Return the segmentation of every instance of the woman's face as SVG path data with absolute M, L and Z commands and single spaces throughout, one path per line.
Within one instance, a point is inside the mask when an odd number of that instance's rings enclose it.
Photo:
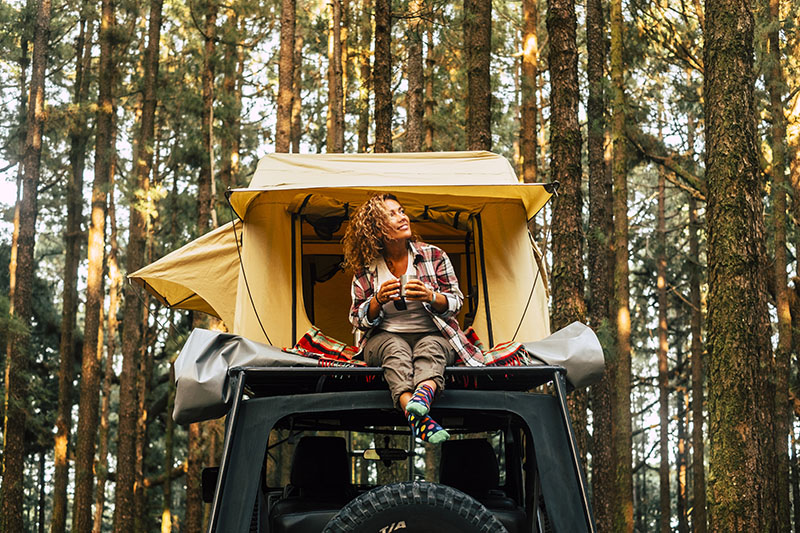
M 384 201 L 384 205 L 389 214 L 389 231 L 387 237 L 388 240 L 406 240 L 411 238 L 412 234 L 410 226 L 410 221 L 403 208 L 398 202 L 392 199 L 388 199 Z

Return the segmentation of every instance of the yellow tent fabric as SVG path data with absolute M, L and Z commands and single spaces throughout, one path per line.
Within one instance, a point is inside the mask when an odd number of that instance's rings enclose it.
M 172 307 L 203 310 L 220 317 L 231 332 L 279 347 L 291 346 L 313 324 L 307 309 L 313 309 L 317 326 L 331 316 L 331 323 L 323 331 L 346 342 L 352 340 L 346 318 L 349 305 L 349 273 L 336 273 L 330 282 L 309 293 L 308 257 L 334 257 L 341 254 L 340 238 L 348 214 L 375 192 L 390 191 L 403 203 L 424 240 L 445 248 L 471 282 L 461 278 L 462 289 L 474 305 L 473 327 L 486 344 L 509 340 L 534 341 L 549 335 L 546 278 L 538 270 L 526 223 L 552 196 L 545 184 L 520 184 L 506 158 L 487 152 L 451 152 L 400 154 L 273 154 L 262 158 L 248 188 L 229 191 L 229 200 L 241 221 L 241 265 L 231 229 L 219 228 L 130 276 Z M 321 218 L 341 223 L 326 239 L 314 236 L 308 224 Z
M 233 223 L 228 223 L 174 251 L 157 261 L 127 276 L 130 280 L 143 286 L 167 307 L 181 309 L 201 311 L 220 318 L 228 327 L 233 324 L 236 301 L 236 291 L 231 289 L 238 284 L 239 264 L 233 228 Z M 236 231 L 240 238 L 242 233 L 242 221 L 236 221 Z

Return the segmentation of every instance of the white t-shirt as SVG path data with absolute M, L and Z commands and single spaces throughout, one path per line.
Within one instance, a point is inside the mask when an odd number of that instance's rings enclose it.
M 397 300 L 391 300 L 382 306 L 384 318 L 378 327 L 383 330 L 396 333 L 414 333 L 439 331 L 421 302 L 417 301 L 406 300 L 407 310 L 398 310 L 393 303 Z M 377 260 L 377 278 L 378 284 L 376 291 L 386 281 L 398 279 L 389 269 L 382 255 Z M 408 255 L 408 265 L 405 274 L 416 276 L 416 272 L 413 262 L 413 256 L 409 250 Z

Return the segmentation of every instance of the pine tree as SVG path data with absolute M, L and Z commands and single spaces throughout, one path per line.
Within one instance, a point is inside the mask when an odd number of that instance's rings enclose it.
M 2 503 L 0 510 L 0 529 L 11 532 L 23 531 L 23 473 L 26 454 L 25 437 L 28 397 L 28 373 L 30 353 L 30 331 L 32 311 L 31 303 L 35 268 L 34 261 L 38 186 L 40 175 L 43 129 L 45 121 L 45 73 L 47 68 L 52 6 L 50 0 L 41 0 L 38 6 L 34 36 L 33 52 L 25 144 L 23 159 L 22 199 L 19 205 L 19 213 L 15 229 L 17 233 L 15 275 L 10 313 L 19 323 L 18 329 L 8 333 L 6 354 L 3 444 L 3 475 L 1 491 Z
M 708 381 L 709 433 L 713 443 L 709 456 L 709 521 L 711 530 L 720 532 L 777 531 L 777 488 L 773 414 L 775 397 L 770 383 L 774 379 L 767 298 L 763 211 L 760 193 L 760 170 L 755 127 L 753 53 L 753 17 L 749 2 L 740 0 L 708 0 L 705 5 L 704 63 L 705 67 L 704 106 L 706 122 L 706 173 L 708 181 L 707 223 L 708 227 Z

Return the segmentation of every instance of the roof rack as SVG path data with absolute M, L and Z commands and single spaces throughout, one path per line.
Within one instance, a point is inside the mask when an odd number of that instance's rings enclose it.
M 240 374 L 244 376 L 244 392 L 251 397 L 261 397 L 332 392 L 375 390 L 385 390 L 387 387 L 384 381 L 382 368 L 376 367 L 233 367 L 227 372 L 232 376 Z M 445 382 L 448 389 L 463 390 L 490 390 L 527 391 L 553 381 L 558 374 L 566 376 L 566 370 L 560 366 L 539 365 L 534 366 L 486 367 L 447 367 L 445 373 Z

